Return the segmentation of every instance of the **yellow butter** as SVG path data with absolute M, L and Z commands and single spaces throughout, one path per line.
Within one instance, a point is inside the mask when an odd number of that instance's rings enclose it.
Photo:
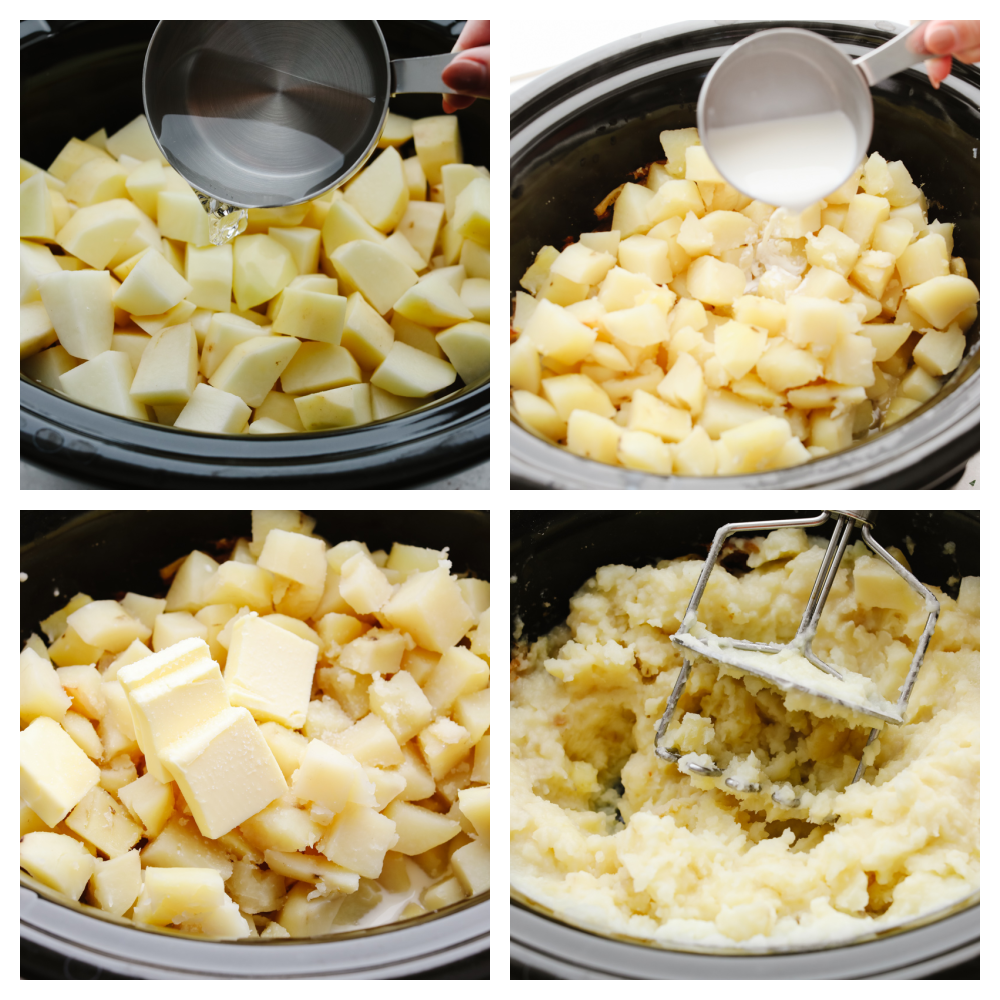
M 172 779 L 161 761 L 162 752 L 175 741 L 229 707 L 225 684 L 218 666 L 207 654 L 207 646 L 201 642 L 205 655 L 165 676 L 144 685 L 129 695 L 137 741 L 145 756 L 148 772 L 164 784 Z
M 261 810 L 288 789 L 279 766 L 248 710 L 244 708 L 230 708 L 221 712 L 163 750 L 161 759 L 178 785 L 202 834 L 211 839 L 221 836 Z

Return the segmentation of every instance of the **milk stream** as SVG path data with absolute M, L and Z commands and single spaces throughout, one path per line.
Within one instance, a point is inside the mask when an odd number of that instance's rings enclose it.
M 856 167 L 857 137 L 851 121 L 841 110 L 823 113 L 712 129 L 711 156 L 716 167 L 741 192 L 760 201 L 799 212 L 838 188 Z

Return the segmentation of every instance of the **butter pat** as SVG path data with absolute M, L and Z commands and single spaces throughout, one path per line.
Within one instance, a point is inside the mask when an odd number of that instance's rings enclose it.
M 211 839 L 218 838 L 261 810 L 288 790 L 279 766 L 249 711 L 244 708 L 230 708 L 222 712 L 164 750 L 161 759 L 178 785 L 202 834 Z
M 225 674 L 230 704 L 248 709 L 257 720 L 278 722 L 291 729 L 299 729 L 305 724 L 318 652 L 317 645 L 275 624 L 249 614 L 235 623 L 232 630 Z
M 87 756 L 56 721 L 43 716 L 31 723 L 20 735 L 21 798 L 49 827 L 53 827 L 63 819 L 100 780 L 100 769 Z
M 130 694 L 140 687 L 176 671 L 189 664 L 210 657 L 208 646 L 204 641 L 197 638 L 189 638 L 125 666 L 118 667 L 117 677 L 126 693 Z
M 201 643 L 201 656 L 179 669 L 139 688 L 129 694 L 137 741 L 145 756 L 148 773 L 165 784 L 173 779 L 161 761 L 163 752 L 173 743 L 230 706 L 221 672 L 217 664 L 209 657 L 207 644 Z M 148 662 L 149 657 L 135 666 Z

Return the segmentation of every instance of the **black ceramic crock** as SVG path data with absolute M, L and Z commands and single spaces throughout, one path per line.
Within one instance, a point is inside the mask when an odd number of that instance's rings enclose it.
M 852 944 L 781 954 L 746 955 L 653 947 L 595 933 L 565 923 L 514 894 L 510 914 L 511 956 L 515 977 L 582 979 L 858 979 L 979 978 L 950 970 L 979 959 L 979 898 L 931 922 L 926 920 Z M 571 595 L 604 564 L 642 566 L 688 554 L 706 556 L 716 530 L 726 522 L 811 516 L 815 511 L 701 511 L 577 512 L 511 512 L 511 644 L 536 639 L 567 619 Z M 916 577 L 955 596 L 961 576 L 978 575 L 980 567 L 980 512 L 916 511 L 879 511 L 874 532 L 877 541 L 906 551 Z M 831 522 L 813 531 L 830 536 Z M 954 551 L 945 551 L 946 542 L 954 542 Z
M 657 139 L 661 130 L 695 126 L 699 90 L 712 65 L 728 48 L 750 34 L 768 28 L 790 26 L 820 32 L 853 58 L 892 38 L 896 29 L 885 21 L 690 21 L 617 41 L 562 65 L 513 95 L 511 117 L 511 294 L 542 245 L 559 247 L 598 225 L 593 210 L 616 185 L 634 179 L 633 171 L 664 155 Z M 793 468 L 758 474 L 724 477 L 663 477 L 605 465 L 556 448 L 511 419 L 511 484 L 513 488 L 620 489 L 934 488 L 950 481 L 979 448 L 979 321 L 969 330 L 967 356 L 937 398 L 889 430 L 840 453 Z M 955 62 L 950 78 L 935 92 L 921 67 L 908 70 L 873 87 L 875 122 L 871 147 L 890 159 L 901 159 L 929 197 L 931 218 L 955 223 L 955 254 L 965 259 L 970 277 L 979 286 L 979 70 Z
M 452 474 L 488 458 L 489 435 L 489 379 L 461 389 L 440 403 L 391 419 L 351 429 L 274 437 L 206 435 L 128 420 L 81 405 L 21 376 L 21 453 L 25 459 L 66 475 L 97 484 L 135 488 L 212 486 L 334 486 L 356 488 L 408 487 Z M 70 137 L 85 138 L 103 126 L 111 133 L 143 112 L 141 81 L 145 51 L 157 21 L 67 22 L 56 31 L 29 36 L 21 44 L 21 157 L 46 168 Z M 425 55 L 450 51 L 463 22 L 382 21 L 380 25 L 392 58 Z M 467 162 L 489 165 L 489 103 L 478 101 L 458 114 Z M 413 117 L 441 114 L 441 97 L 434 95 L 401 95 L 391 100 L 392 111 Z
M 182 935 L 142 929 L 90 907 L 70 902 L 23 875 L 20 891 L 20 935 L 34 956 L 43 955 L 126 978 L 159 979 L 387 979 L 421 977 L 462 962 L 463 978 L 484 978 L 483 957 L 489 946 L 489 899 L 486 893 L 423 917 L 388 926 L 318 938 L 215 942 Z M 21 584 L 21 641 L 39 630 L 39 622 L 81 590 L 97 599 L 128 591 L 163 596 L 166 588 L 157 570 L 196 547 L 210 554 L 226 551 L 236 537 L 251 535 L 249 511 L 145 511 L 25 512 L 21 514 L 21 572 L 28 577 Z M 350 538 L 364 541 L 372 548 L 384 548 L 397 541 L 440 549 L 448 545 L 454 571 L 489 580 L 489 513 L 480 511 L 306 511 L 317 520 L 316 531 L 332 542 Z M 51 959 L 51 978 L 61 978 L 57 959 Z

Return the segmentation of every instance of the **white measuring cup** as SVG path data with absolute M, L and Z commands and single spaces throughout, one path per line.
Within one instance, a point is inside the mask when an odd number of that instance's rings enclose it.
M 800 211 L 846 183 L 867 152 L 873 129 L 871 86 L 931 56 L 923 44 L 922 20 L 867 54 L 854 61 L 823 35 L 796 28 L 780 28 L 757 32 L 732 47 L 711 69 L 701 89 L 697 112 L 698 133 L 712 163 L 726 181 L 746 196 L 774 205 Z

